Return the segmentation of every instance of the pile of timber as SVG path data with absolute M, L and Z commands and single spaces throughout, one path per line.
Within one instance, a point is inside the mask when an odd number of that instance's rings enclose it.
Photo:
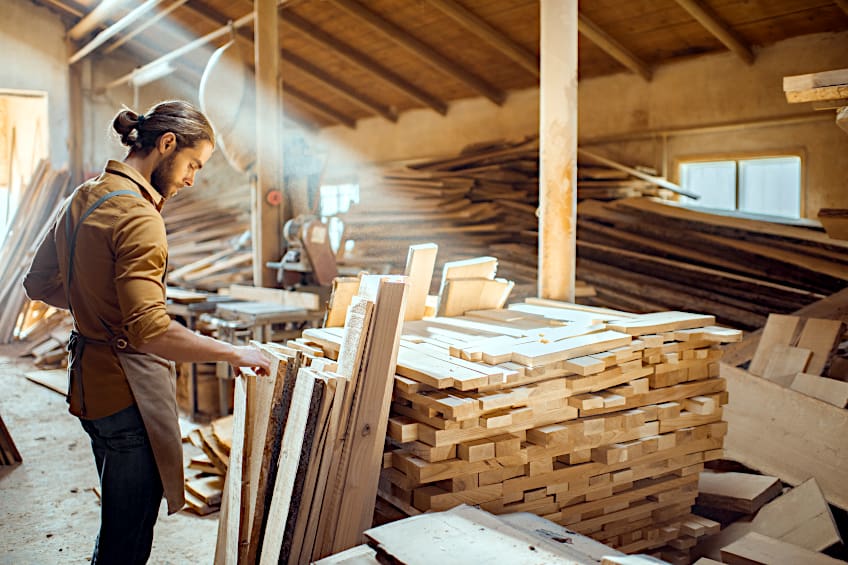
M 315 565 L 376 565 L 380 563 L 411 565 L 438 563 L 444 565 L 463 565 L 469 563 L 508 563 L 512 565 L 527 565 L 545 563 L 559 563 L 573 565 L 655 565 L 658 561 L 645 556 L 628 556 L 575 532 L 532 514 L 524 513 L 495 516 L 481 509 L 462 505 L 447 511 L 430 513 L 407 518 L 374 528 L 364 532 L 369 544 L 356 546 L 343 552 L 318 561 Z
M 252 259 L 250 243 L 250 215 L 245 203 L 249 201 L 249 186 L 240 186 L 228 192 L 215 195 L 188 193 L 166 204 L 162 214 L 165 221 L 169 248 L 169 266 L 168 283 L 174 285 L 213 291 L 234 284 L 252 282 Z
M 441 247 L 443 261 L 451 261 L 494 252 L 501 259 L 502 275 L 516 282 L 519 295 L 533 294 L 535 290 L 537 255 L 538 158 L 539 144 L 537 136 L 519 141 L 483 144 L 467 147 L 458 157 L 425 162 L 386 172 L 361 184 L 360 203 L 341 216 L 345 226 L 345 239 L 354 242 L 354 248 L 341 258 L 346 263 L 370 268 L 385 267 L 389 272 L 402 268 L 407 246 L 422 241 L 433 241 Z M 670 197 L 673 192 L 620 170 L 582 163 L 578 168 L 577 198 L 609 199 L 645 195 Z
M 208 426 L 193 429 L 185 439 L 201 450 L 202 454 L 191 458 L 187 466 L 185 490 L 186 508 L 197 515 L 205 515 L 219 510 L 221 505 L 224 481 L 229 463 L 232 441 L 233 417 L 229 416 L 214 421 Z
M 526 511 L 536 513 L 626 552 L 652 550 L 667 558 L 685 556 L 691 540 L 715 531 L 717 524 L 689 513 L 697 495 L 697 480 L 705 462 L 721 457 L 726 425 L 722 420 L 722 405 L 726 402 L 725 381 L 718 377 L 719 343 L 741 339 L 741 332 L 714 326 L 714 317 L 672 311 L 633 317 L 626 313 L 536 300 L 501 310 L 467 311 L 464 316 L 407 321 L 404 326 L 395 379 L 385 467 L 381 479 L 381 495 L 411 513 L 443 510 L 469 502 L 496 514 Z M 344 339 L 339 328 L 306 329 L 303 339 L 320 346 L 327 357 L 336 356 Z
M 720 521 L 723 530 L 718 534 L 705 539 L 691 550 L 693 557 L 701 557 L 727 563 L 766 563 L 770 565 L 790 565 L 798 563 L 836 564 L 843 562 L 818 553 L 842 541 L 832 513 L 815 479 L 811 478 L 783 494 L 783 488 L 779 478 L 736 471 L 725 472 L 703 471 L 700 476 L 698 499 L 694 511 Z
M 702 212 L 646 198 L 634 198 L 607 203 L 584 201 L 578 205 L 578 277 L 592 285 L 597 292 L 593 304 L 639 312 L 664 309 L 686 309 L 714 313 L 720 322 L 742 329 L 755 329 L 763 326 L 769 313 L 789 313 L 848 286 L 848 242 L 830 238 L 822 232 L 801 227 Z
M 215 563 L 305 563 L 357 545 L 363 532 L 371 527 L 380 472 L 407 285 L 396 277 L 363 276 L 358 295 L 351 300 L 350 314 L 342 331 L 345 340 L 336 363 L 323 358 L 321 350 L 296 339 L 285 345 L 259 344 L 273 360 L 270 378 L 246 373 L 235 380 L 232 442 L 221 510 Z
M 22 462 L 22 458 L 17 448 L 11 435 L 1 417 L 0 418 L 0 466 L 9 466 L 18 464 Z
M 17 209 L 10 223 L 0 251 L 0 264 L 5 270 L 0 285 L 0 303 L 3 307 L 0 317 L 0 343 L 9 343 L 17 336 L 26 335 L 37 326 L 49 309 L 33 306 L 26 296 L 21 282 L 32 261 L 38 244 L 53 224 L 53 220 L 67 191 L 69 174 L 66 170 L 54 171 L 47 161 L 40 161 L 29 184 L 23 193 Z

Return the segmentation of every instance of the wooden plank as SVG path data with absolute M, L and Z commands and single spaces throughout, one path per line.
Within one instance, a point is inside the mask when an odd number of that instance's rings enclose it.
M 314 562 L 314 565 L 378 565 L 381 563 L 377 559 L 377 554 L 375 550 L 369 546 L 363 544 L 321 559 Z
M 306 441 L 305 434 L 313 397 L 316 381 L 312 376 L 307 374 L 304 378 L 297 378 L 295 384 L 282 441 L 278 463 L 278 468 L 270 506 L 267 513 L 268 517 L 264 533 L 259 562 L 262 565 L 271 565 L 279 562 L 295 483 L 301 462 L 302 449 Z
M 796 374 L 805 370 L 812 353 L 809 349 L 804 349 L 780 344 L 776 344 L 771 347 L 768 362 L 762 374 L 762 377 L 786 387 L 790 386 L 791 383 Z
M 493 257 L 485 256 L 470 259 L 446 262 L 443 267 L 442 276 L 439 293 L 440 297 L 444 292 L 446 281 L 453 279 L 480 278 L 494 279 L 497 269 L 497 259 Z
M 848 382 L 840 381 L 814 374 L 802 373 L 797 373 L 791 383 L 790 388 L 796 391 L 828 403 L 840 408 L 844 408 L 848 407 Z
M 830 557 L 795 545 L 753 532 L 751 532 L 721 550 L 722 562 L 732 565 L 796 565 L 802 563 L 806 565 L 836 565 L 844 562 Z
M 405 279 L 380 278 L 375 302 L 373 327 L 369 336 L 370 346 L 366 356 L 364 377 L 361 383 L 355 416 L 350 423 L 350 459 L 339 509 L 339 520 L 334 541 L 334 550 L 339 551 L 353 546 L 358 543 L 363 532 L 371 525 L 382 459 L 383 444 L 386 434 L 393 380 L 396 368 L 407 287 Z
M 25 377 L 29 380 L 46 388 L 62 395 L 66 395 L 68 391 L 68 372 L 64 369 L 55 369 L 53 370 L 31 371 L 25 373 Z
M 697 504 L 704 506 L 749 514 L 754 514 L 765 504 L 772 499 L 780 495 L 782 489 L 779 478 L 775 477 L 733 472 L 720 473 L 704 471 L 700 473 Z
M 783 89 L 785 92 L 792 91 L 800 91 L 829 86 L 834 86 L 848 84 L 848 69 L 839 69 L 828 71 L 783 77 Z
M 574 337 L 548 343 L 536 342 L 518 345 L 512 349 L 511 360 L 528 367 L 536 367 L 559 361 L 602 352 L 610 349 L 627 345 L 632 341 L 632 337 L 628 334 L 616 331 L 605 331 L 600 333 Z
M 792 91 L 784 92 L 788 103 L 792 103 L 809 102 L 827 100 L 832 100 L 848 98 L 848 85 L 843 84 L 839 85 L 815 88 L 801 91 Z
M 755 352 L 748 369 L 751 373 L 758 376 L 762 376 L 768 362 L 771 357 L 772 350 L 775 345 L 783 345 L 787 346 L 792 343 L 800 320 L 799 317 L 776 314 L 770 314 L 767 321 Z
M 715 323 L 715 316 L 695 314 L 684 312 L 673 312 L 661 312 L 654 314 L 646 314 L 623 320 L 614 320 L 607 323 L 607 328 L 613 330 L 634 335 L 652 334 L 710 326 Z
M 409 285 L 409 293 L 404 320 L 419 320 L 423 318 L 425 310 L 425 304 L 432 280 L 436 257 L 438 250 L 438 245 L 431 243 L 410 246 L 408 252 L 406 266 L 404 274 L 408 277 Z
M 842 508 L 848 509 L 848 484 L 844 479 L 844 471 L 848 466 L 848 450 L 833 449 L 845 444 L 845 431 L 848 427 L 848 411 L 834 407 L 721 362 L 721 376 L 725 377 L 730 401 L 724 408 L 724 417 L 728 424 L 728 431 L 725 442 L 726 457 L 768 474 L 774 475 L 791 484 L 800 484 L 811 476 L 815 477 L 828 501 Z M 763 422 L 768 422 L 769 433 L 761 433 Z
M 815 375 L 821 375 L 830 356 L 833 352 L 841 339 L 845 327 L 842 321 L 816 318 L 811 318 L 806 320 L 797 341 L 797 347 L 811 350 L 812 355 L 806 368 L 805 372 Z
M 227 477 L 227 497 L 226 512 L 222 511 L 219 521 L 218 537 L 226 540 L 223 555 L 215 555 L 215 564 L 238 565 L 240 548 L 246 540 L 248 531 L 243 504 L 246 484 L 244 473 L 245 467 L 245 458 L 250 448 L 247 433 L 249 418 L 247 407 L 247 377 L 237 375 L 234 381 L 234 406 L 231 449 Z
M 463 279 L 455 278 L 446 281 L 438 306 L 438 316 L 453 317 L 464 315 L 467 311 L 497 309 L 504 306 L 515 283 L 504 279 L 468 278 Z
M 811 478 L 785 494 L 773 500 L 761 508 L 751 523 L 752 531 L 814 551 L 821 551 L 834 544 L 842 541 L 839 531 L 829 507 L 815 479 Z

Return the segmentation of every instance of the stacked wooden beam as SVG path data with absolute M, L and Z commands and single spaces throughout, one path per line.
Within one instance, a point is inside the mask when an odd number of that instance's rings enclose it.
M 21 200 L 10 224 L 0 252 L 0 263 L 3 267 L 4 271 L 0 288 L 0 304 L 4 305 L 0 317 L 0 343 L 10 343 L 15 336 L 21 333 L 25 333 L 40 320 L 40 316 L 27 315 L 29 302 L 26 297 L 22 284 L 23 278 L 32 261 L 38 244 L 53 224 L 52 220 L 58 212 L 61 201 L 65 197 L 69 179 L 69 174 L 66 170 L 54 171 L 47 161 L 41 161 L 36 169 L 28 186 L 21 196 Z
M 208 290 L 215 290 L 234 284 L 252 282 L 252 266 L 250 248 L 250 237 L 249 210 L 244 203 L 249 201 L 249 186 L 240 186 L 227 193 L 194 195 L 190 194 L 168 203 L 162 211 L 168 233 L 169 255 L 169 283 L 177 285 Z
M 266 344 L 260 345 L 274 361 L 270 378 L 248 374 L 236 379 L 232 439 L 215 563 L 304 563 L 358 544 L 363 531 L 371 527 L 388 418 L 389 407 L 407 286 L 401 278 L 367 276 L 362 278 L 358 295 L 352 299 L 351 312 L 343 330 L 344 342 L 336 363 L 323 359 L 321 350 L 302 341 L 290 341 L 286 346 Z
M 761 328 L 770 312 L 788 313 L 844 288 L 848 282 L 848 242 L 831 239 L 822 232 L 806 228 L 694 211 L 666 202 L 638 198 L 606 203 L 585 200 L 578 207 L 578 277 L 595 287 L 597 296 L 592 303 L 639 312 L 663 309 L 687 309 L 712 312 L 721 322 L 743 329 Z
M 186 474 L 185 495 L 187 508 L 193 513 L 204 515 L 217 511 L 221 506 L 225 475 L 228 467 L 232 441 L 232 416 L 213 421 L 211 425 L 194 429 L 187 436 L 187 441 L 204 452 L 190 460 Z
M 431 240 L 442 248 L 441 263 L 494 252 L 500 258 L 502 275 L 515 282 L 521 296 L 524 285 L 532 293 L 536 279 L 538 182 L 538 138 L 533 137 L 516 142 L 482 144 L 468 147 L 458 157 L 414 164 L 362 182 L 360 203 L 342 216 L 345 224 L 345 239 L 355 242 L 355 247 L 342 258 L 346 262 L 367 267 L 387 266 L 389 271 L 402 268 L 408 245 Z M 609 199 L 643 195 L 671 196 L 671 192 L 617 170 L 585 164 L 578 167 L 578 198 Z
M 672 544 L 671 555 L 690 547 L 693 539 L 715 531 L 717 524 L 689 514 L 697 493 L 698 475 L 705 461 L 720 458 L 726 429 L 721 408 L 726 401 L 724 380 L 718 377 L 719 343 L 741 339 L 741 332 L 716 327 L 712 316 L 667 312 L 640 316 L 545 301 L 546 306 L 516 303 L 507 310 L 472 311 L 455 318 L 435 318 L 406 322 L 398 360 L 389 432 L 392 447 L 382 477 L 383 496 L 411 512 L 447 509 L 463 503 L 476 504 L 493 513 L 533 512 L 629 553 Z M 342 331 L 332 328 L 305 330 L 304 338 L 322 346 L 329 357 L 340 347 Z

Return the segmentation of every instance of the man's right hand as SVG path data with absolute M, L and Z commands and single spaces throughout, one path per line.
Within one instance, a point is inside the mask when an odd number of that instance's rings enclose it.
M 259 375 L 269 375 L 270 371 L 271 361 L 261 349 L 253 346 L 233 346 L 233 358 L 230 362 L 234 369 L 236 374 L 240 374 L 240 367 L 250 367 Z

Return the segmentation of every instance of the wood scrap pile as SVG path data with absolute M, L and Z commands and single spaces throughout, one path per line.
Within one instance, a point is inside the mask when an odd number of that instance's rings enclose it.
M 402 169 L 389 171 L 376 178 L 362 181 L 360 203 L 341 216 L 345 225 L 344 239 L 355 242 L 354 251 L 344 253 L 343 262 L 368 268 L 387 266 L 390 271 L 402 268 L 407 246 L 423 241 L 435 241 L 442 249 L 443 262 L 494 253 L 500 258 L 503 275 L 516 283 L 519 296 L 535 293 L 537 252 L 538 160 L 538 137 L 532 137 L 521 141 L 481 144 L 468 147 L 458 157 L 408 165 Z M 643 195 L 671 196 L 672 192 L 618 170 L 583 163 L 578 168 L 577 198 L 609 199 Z
M 22 462 L 22 458 L 17 448 L 11 435 L 1 417 L 0 418 L 0 466 L 8 466 L 15 465 Z
M 691 550 L 693 556 L 719 560 L 726 563 L 767 563 L 771 565 L 802 563 L 842 563 L 818 552 L 822 551 L 842 541 L 832 513 L 815 479 L 810 479 L 783 494 L 783 489 L 779 478 L 740 472 L 723 472 L 703 471 L 700 476 L 698 499 L 694 511 L 720 521 L 723 526 L 721 533 L 706 539 Z
M 392 563 L 406 565 L 430 564 L 461 565 L 472 563 L 508 563 L 512 565 L 526 565 L 546 563 L 559 563 L 569 565 L 652 565 L 660 562 L 645 556 L 627 556 L 589 538 L 532 514 L 524 513 L 495 516 L 481 509 L 462 505 L 447 511 L 422 514 L 370 529 L 364 533 L 370 545 L 360 545 L 343 552 L 318 561 L 315 565 L 375 565 L 379 563 Z
M 343 332 L 344 342 L 336 363 L 323 358 L 321 350 L 298 339 L 284 345 L 260 344 L 274 361 L 270 378 L 247 374 L 235 379 L 233 434 L 219 529 L 216 563 L 305 563 L 358 544 L 363 531 L 371 527 L 383 453 L 407 284 L 397 277 L 364 276 Z
M 249 186 L 240 186 L 225 194 L 214 195 L 189 193 L 167 204 L 162 210 L 168 235 L 169 253 L 169 271 L 168 280 L 170 284 L 213 291 L 237 283 L 250 283 L 252 279 L 252 258 L 250 248 L 250 220 L 249 209 L 245 204 L 249 199 Z
M 69 178 L 67 170 L 54 171 L 47 161 L 40 161 L 29 184 L 23 193 L 0 249 L 0 264 L 4 268 L 0 292 L 0 303 L 3 307 L 0 317 L 0 343 L 9 343 L 16 337 L 39 331 L 38 326 L 49 309 L 41 309 L 37 306 L 31 310 L 22 285 L 23 278 L 32 261 L 38 244 L 49 229 L 61 203 L 66 194 Z
M 848 286 L 848 242 L 832 239 L 820 232 L 805 228 L 701 212 L 650 199 L 636 198 L 607 203 L 584 201 L 578 205 L 578 277 L 592 285 L 598 294 L 592 303 L 639 312 L 664 309 L 684 309 L 711 312 L 722 322 L 741 329 L 754 329 L 762 326 L 770 312 L 789 313 Z
M 717 524 L 689 513 L 697 495 L 697 480 L 705 461 L 720 458 L 727 426 L 722 420 L 722 406 L 726 401 L 724 380 L 718 377 L 719 343 L 741 339 L 741 332 L 714 326 L 714 317 L 670 311 L 636 317 L 622 312 L 541 301 L 545 304 L 513 304 L 506 310 L 469 311 L 462 317 L 440 317 L 406 322 L 399 352 L 388 439 L 391 444 L 381 481 L 381 495 L 411 513 L 445 510 L 464 503 L 477 504 L 495 514 L 531 511 L 628 553 L 649 550 L 668 558 L 685 559 L 691 540 L 715 531 Z M 308 329 L 302 338 L 322 347 L 324 354 L 332 358 L 340 350 L 344 332 L 338 328 Z
M 190 460 L 186 474 L 185 494 L 187 510 L 197 514 L 204 515 L 217 511 L 221 505 L 224 480 L 228 467 L 232 441 L 232 415 L 213 421 L 211 425 L 193 429 L 185 439 L 204 452 Z

